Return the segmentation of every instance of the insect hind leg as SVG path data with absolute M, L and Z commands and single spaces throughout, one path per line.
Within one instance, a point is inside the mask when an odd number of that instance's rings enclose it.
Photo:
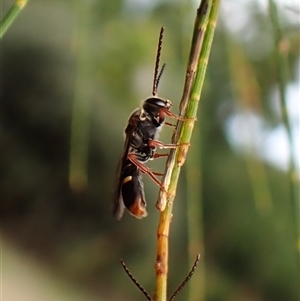
M 128 159 L 134 164 L 144 173 L 150 176 L 151 179 L 167 194 L 167 192 L 165 188 L 162 184 L 161 181 L 159 181 L 155 175 L 162 176 L 163 174 L 155 172 L 152 172 L 149 167 L 148 167 L 139 161 L 137 159 L 135 154 L 128 154 Z
M 149 140 L 148 142 L 148 146 L 153 149 L 157 147 L 161 149 L 171 149 L 186 145 L 187 146 L 191 145 L 190 144 L 190 143 L 171 144 L 166 144 L 158 140 Z

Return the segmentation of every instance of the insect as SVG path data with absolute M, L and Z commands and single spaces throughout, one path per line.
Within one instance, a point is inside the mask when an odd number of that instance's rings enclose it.
M 162 174 L 151 171 L 145 164 L 148 161 L 159 157 L 168 156 L 167 154 L 156 154 L 156 148 L 174 148 L 179 145 L 173 144 L 165 144 L 157 140 L 161 128 L 164 123 L 172 126 L 172 124 L 165 122 L 165 115 L 176 119 L 183 120 L 180 116 L 174 114 L 170 111 L 172 104 L 170 100 L 163 98 L 157 96 L 157 88 L 165 66 L 165 63 L 159 72 L 159 65 L 164 28 L 161 27 L 158 44 L 153 84 L 152 95 L 143 102 L 142 106 L 134 111 L 129 118 L 128 123 L 125 129 L 125 137 L 124 150 L 118 165 L 117 180 L 117 186 L 116 193 L 114 197 L 114 213 L 119 221 L 123 215 L 125 207 L 133 216 L 139 219 L 147 216 L 145 196 L 141 173 L 148 174 L 151 178 L 161 189 L 165 190 L 163 186 L 156 176 L 161 176 Z

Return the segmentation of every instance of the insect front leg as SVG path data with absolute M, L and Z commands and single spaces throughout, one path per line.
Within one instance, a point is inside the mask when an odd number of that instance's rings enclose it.
M 186 121 L 191 120 L 195 121 L 197 119 L 195 118 L 188 118 L 180 116 L 176 114 L 175 114 L 169 110 L 164 108 L 162 108 L 161 111 L 163 113 L 169 117 L 170 118 L 176 119 L 182 121 Z M 171 125 L 173 124 L 169 124 L 167 125 Z M 166 122 L 165 124 L 167 124 Z

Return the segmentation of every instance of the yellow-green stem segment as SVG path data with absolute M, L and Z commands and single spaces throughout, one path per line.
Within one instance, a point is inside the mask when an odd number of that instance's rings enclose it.
M 164 191 L 160 191 L 156 207 L 162 210 L 160 217 L 157 233 L 157 254 L 155 266 L 156 272 L 156 284 L 153 301 L 167 301 L 167 285 L 169 245 L 168 245 L 170 222 L 171 224 L 173 203 L 176 192 L 179 175 L 181 167 L 185 160 L 189 145 L 189 143 L 196 118 L 198 105 L 202 88 L 215 28 L 220 0 L 210 1 L 202 1 L 197 11 L 191 48 L 187 70 L 185 84 L 182 99 L 180 105 L 180 115 L 185 117 L 186 121 L 182 122 L 178 122 L 173 139 L 173 143 L 188 143 L 183 146 L 170 152 L 166 166 L 165 175 L 163 179 L 163 184 L 168 192 L 168 196 Z

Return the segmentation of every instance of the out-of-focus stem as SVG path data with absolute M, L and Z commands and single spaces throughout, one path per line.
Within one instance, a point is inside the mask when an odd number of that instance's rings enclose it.
M 81 1 L 75 1 L 76 16 L 78 17 L 78 26 L 75 30 L 74 39 L 74 51 L 76 52 L 77 62 L 77 70 L 72 113 L 70 152 L 69 181 L 71 189 L 77 192 L 79 192 L 85 189 L 88 183 L 87 171 L 88 153 L 89 137 L 90 115 L 90 105 L 92 97 L 91 76 L 91 68 L 92 64 L 88 48 L 90 43 L 90 10 L 89 5 L 87 5 Z
M 292 205 L 294 224 L 296 236 L 296 244 L 298 276 L 300 276 L 300 208 L 299 185 L 299 175 L 297 174 L 295 161 L 296 155 L 294 152 L 294 147 L 292 130 L 288 114 L 286 95 L 286 87 L 288 79 L 288 60 L 289 42 L 283 37 L 278 18 L 277 6 L 273 0 L 269 0 L 269 8 L 275 42 L 276 56 L 276 63 L 278 80 L 281 111 L 283 124 L 284 124 L 288 137 L 290 153 L 289 168 L 290 192 L 290 197 Z
M 12 7 L 10 9 L 0 23 L 0 38 L 1 40 L 3 36 L 16 19 L 16 18 L 26 5 L 28 1 L 29 0 L 16 0 Z

